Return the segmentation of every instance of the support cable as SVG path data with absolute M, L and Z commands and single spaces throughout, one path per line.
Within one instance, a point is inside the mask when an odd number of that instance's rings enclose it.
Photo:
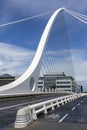
M 52 54 L 53 47 L 51 43 L 50 49 L 50 53 L 51 57 L 50 62 L 53 62 L 51 63 L 52 71 L 54 74 L 55 72 L 55 60 L 53 55 Z
M 48 51 L 46 49 L 45 56 L 45 62 L 48 70 L 47 73 L 49 73 L 51 69 L 50 66 L 49 62 Z
M 48 56 L 47 57 L 49 65 L 50 71 L 50 73 L 52 73 L 52 69 L 53 71 L 52 66 L 53 62 L 51 62 L 50 53 L 50 48 L 49 50 L 47 45 L 47 52 Z
M 65 11 L 68 11 L 74 14 L 79 16 L 80 17 L 81 17 L 86 20 L 87 20 L 87 15 L 85 15 L 78 13 L 74 11 L 68 10 L 70 9 L 65 9 Z
M 65 8 L 65 12 L 66 12 L 80 21 L 86 24 L 87 24 L 87 21 L 86 22 L 87 19 L 85 18 L 87 17 L 84 17 L 80 15 L 79 15 L 76 13 L 74 13 L 66 9 Z M 85 20 L 83 19 L 86 19 L 86 20 Z
M 18 20 L 6 23 L 2 24 L 0 24 L 0 27 L 6 26 L 18 23 L 29 20 L 33 19 L 38 17 L 47 15 L 53 12 L 54 11 L 51 11 L 47 13 L 44 13 L 30 17 Z
M 18 23 L 32 19 L 42 16 L 47 15 L 53 12 L 54 11 L 48 11 L 50 12 L 40 14 L 30 17 L 25 18 L 23 19 L 17 20 L 10 22 L 2 24 L 0 24 L 0 27 L 6 26 Z M 87 24 L 87 21 L 84 20 L 87 20 L 87 16 L 76 12 L 70 10 L 65 8 L 64 11 L 65 9 L 65 13 L 66 12 L 79 20 L 86 24 Z

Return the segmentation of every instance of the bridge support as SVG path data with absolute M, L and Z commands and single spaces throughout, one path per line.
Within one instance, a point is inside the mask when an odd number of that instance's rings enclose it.
M 0 95 L 2 94 L 9 95 L 22 94 L 27 93 L 25 94 L 38 91 L 37 88 L 38 76 L 40 71 L 41 65 L 43 58 L 44 52 L 45 54 L 45 49 L 48 38 L 53 24 L 55 20 L 55 19 L 59 13 L 64 11 L 64 8 L 59 8 L 61 9 L 56 10 L 51 17 L 48 22 L 44 30 L 38 46 L 37 51 L 33 60 L 31 64 L 25 73 L 19 78 L 15 81 L 9 84 L 2 87 L 0 87 Z

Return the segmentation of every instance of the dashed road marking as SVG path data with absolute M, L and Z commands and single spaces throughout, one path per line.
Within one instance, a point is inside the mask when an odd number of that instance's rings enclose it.
M 77 108 L 75 107 L 73 107 L 72 110 L 73 111 Z
M 79 106 L 81 104 L 79 103 L 76 105 Z
M 42 101 L 41 100 L 37 100 L 35 101 L 27 102 L 15 105 L 8 106 L 6 107 L 0 108 L 0 112 L 2 110 L 13 108 L 25 105 L 28 105 L 30 103 L 34 103 L 38 101 Z
M 83 102 L 83 101 L 84 100 L 80 101 Z
M 59 121 L 60 124 L 68 115 L 68 113 L 64 115 Z

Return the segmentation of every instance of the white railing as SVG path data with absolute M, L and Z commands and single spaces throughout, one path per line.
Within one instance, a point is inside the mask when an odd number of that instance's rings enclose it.
M 75 94 L 71 95 L 60 97 L 50 100 L 42 102 L 35 104 L 30 105 L 26 107 L 22 107 L 24 108 L 18 110 L 17 112 L 16 119 L 14 126 L 16 128 L 23 128 L 28 126 L 32 121 L 37 119 L 37 114 L 42 113 L 40 112 L 44 112 L 44 114 L 47 114 L 47 110 L 51 108 L 53 111 L 55 108 L 55 106 L 60 107 L 61 105 L 65 105 L 64 104 L 74 100 L 82 96 L 80 95 L 82 94 Z

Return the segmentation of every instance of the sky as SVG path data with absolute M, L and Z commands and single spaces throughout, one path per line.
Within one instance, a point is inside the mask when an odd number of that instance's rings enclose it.
M 52 13 L 34 19 L 28 20 L 27 21 L 15 24 L 2 27 L 0 27 L 0 74 L 8 73 L 12 75 L 19 75 L 21 74 L 27 69 L 31 62 L 34 56 L 41 37 L 43 31 Z M 59 0 L 45 0 L 47 1 L 39 0 L 0 0 L 0 24 L 2 24 L 21 19 L 52 11 L 53 12 L 57 9 L 61 7 L 65 7 L 73 11 L 74 11 L 87 15 L 87 0 Z M 84 86 L 84 90 L 87 91 L 87 40 L 87 25 L 82 23 L 66 13 L 64 13 L 67 31 L 68 39 L 71 55 L 74 70 L 76 81 L 80 83 Z M 61 59 L 59 64 L 58 65 L 59 70 L 63 71 L 62 70 L 61 68 L 66 69 L 65 65 L 66 66 L 67 66 L 64 60 L 62 59 Z M 65 53 L 65 49 L 63 53 L 64 55 Z M 70 70 L 69 68 L 68 73 Z

